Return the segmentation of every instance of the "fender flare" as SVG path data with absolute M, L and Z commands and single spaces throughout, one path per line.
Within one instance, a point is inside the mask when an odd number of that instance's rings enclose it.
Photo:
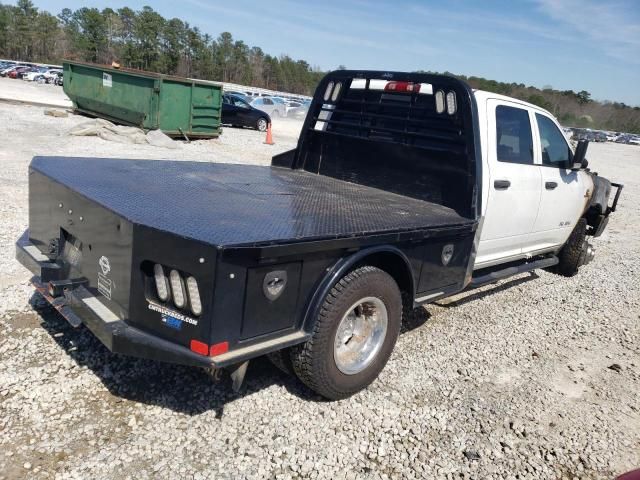
M 334 285 L 356 264 L 362 260 L 370 256 L 381 253 L 391 254 L 399 258 L 404 262 L 404 266 L 409 274 L 411 300 L 415 299 L 415 290 L 414 279 L 410 263 L 406 255 L 399 248 L 389 245 L 382 245 L 363 249 L 349 256 L 342 257 L 331 267 L 327 269 L 327 272 L 312 296 L 306 307 L 302 321 L 302 329 L 307 332 L 311 331 L 312 327 L 312 323 L 317 316 L 324 299 Z

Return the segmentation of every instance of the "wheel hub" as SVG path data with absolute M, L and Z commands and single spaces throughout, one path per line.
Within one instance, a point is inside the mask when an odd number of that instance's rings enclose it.
M 388 321 L 388 316 L 385 304 L 378 297 L 366 297 L 354 303 L 347 311 L 341 320 L 336 331 L 334 346 L 334 358 L 337 368 L 346 375 L 354 375 L 364 370 L 374 359 L 379 352 L 385 340 Z

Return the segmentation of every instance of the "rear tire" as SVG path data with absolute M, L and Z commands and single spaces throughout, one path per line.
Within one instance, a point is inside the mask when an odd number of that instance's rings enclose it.
M 585 253 L 586 245 L 586 219 L 580 219 L 570 236 L 558 255 L 560 261 L 557 267 L 557 271 L 562 275 L 568 277 L 574 276 L 578 271 L 583 262 L 583 257 Z
M 305 343 L 291 348 L 291 359 L 294 371 L 300 380 L 313 390 L 326 398 L 334 400 L 347 397 L 369 386 L 378 376 L 388 361 L 399 334 L 403 307 L 399 288 L 393 278 L 383 270 L 370 266 L 363 266 L 352 271 L 342 278 L 325 297 L 314 326 L 311 339 Z

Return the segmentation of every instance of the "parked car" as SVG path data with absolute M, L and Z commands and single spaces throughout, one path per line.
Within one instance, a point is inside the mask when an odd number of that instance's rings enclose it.
M 233 126 L 238 126 L 254 128 L 260 131 L 266 131 L 269 123 L 271 122 L 270 116 L 266 113 L 252 106 L 239 96 L 234 94 L 227 93 L 223 95 L 222 114 L 222 123 Z
M 15 65 L 11 65 L 4 69 L 5 70 L 0 71 L 0 75 L 4 77 L 8 77 L 13 70 L 23 67 L 24 66 L 20 65 L 14 64 Z
M 286 116 L 292 118 L 303 119 L 306 115 L 308 111 L 308 107 L 304 106 L 301 102 L 289 101 L 286 104 Z
M 63 83 L 64 77 L 63 73 L 64 72 L 60 71 L 56 73 L 55 73 L 53 77 L 53 84 L 59 86 L 63 86 L 64 82 Z
M 474 90 L 457 78 L 433 74 L 339 70 L 328 74 L 319 84 L 296 148 L 274 156 L 270 166 L 193 162 L 35 156 L 29 167 L 29 227 L 17 241 L 16 256 L 33 274 L 32 284 L 75 328 L 83 324 L 112 352 L 155 360 L 230 371 L 234 390 L 241 386 L 250 360 L 265 355 L 325 398 L 338 399 L 352 395 L 375 381 L 393 352 L 405 312 L 455 294 L 537 269 L 548 268 L 570 277 L 595 256 L 590 239 L 600 237 L 617 205 L 622 186 L 590 171 L 585 158 L 588 142 L 580 142 L 574 153 L 552 114 L 532 104 L 489 92 Z M 557 284 L 571 296 L 574 285 Z M 77 348 L 92 348 L 96 342 L 85 342 Z M 420 107 L 420 116 L 409 115 Z
M 44 74 L 48 72 L 48 69 L 44 67 L 36 67 L 28 71 L 23 74 L 22 79 L 26 81 L 35 81 L 44 80 Z
M 8 77 L 14 79 L 18 79 L 22 77 L 25 73 L 31 70 L 31 67 L 25 66 L 21 66 L 13 69 L 8 73 Z
M 594 138 L 596 142 L 605 142 L 607 141 L 607 137 L 606 133 L 602 132 L 594 132 Z
M 285 100 L 281 97 L 275 96 L 271 96 L 273 97 L 270 97 L 274 103 L 278 106 L 277 110 L 280 111 L 281 109 L 285 112 L 282 116 L 286 117 L 287 115 L 287 105 Z
M 263 111 L 273 118 L 282 117 L 286 116 L 286 106 L 275 101 L 270 97 L 259 97 L 252 100 L 249 104 L 253 107 Z
M 607 141 L 614 142 L 619 135 L 619 133 L 613 132 L 607 132 L 606 135 Z

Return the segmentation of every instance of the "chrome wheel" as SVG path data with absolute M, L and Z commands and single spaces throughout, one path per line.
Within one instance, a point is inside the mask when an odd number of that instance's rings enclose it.
M 384 342 L 387 333 L 388 315 L 386 305 L 378 297 L 365 297 L 355 303 L 350 307 L 342 318 L 337 328 L 334 343 L 334 359 L 337 367 L 343 374 L 353 375 L 361 372 L 370 364 L 379 352 Z
M 259 131 L 263 132 L 267 130 L 267 123 L 266 119 L 262 118 L 260 118 L 257 123 L 257 127 Z

